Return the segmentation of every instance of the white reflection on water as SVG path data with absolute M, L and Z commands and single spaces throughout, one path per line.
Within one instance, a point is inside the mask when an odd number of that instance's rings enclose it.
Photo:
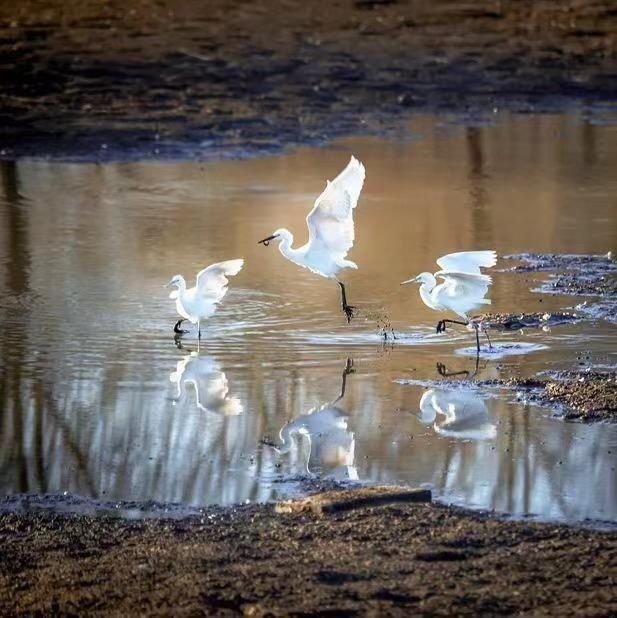
M 495 424 L 490 421 L 487 407 L 480 395 L 474 391 L 429 389 L 422 396 L 419 406 L 421 411 L 420 420 L 426 424 L 432 424 L 435 431 L 444 436 L 454 437 L 463 439 L 482 440 L 495 438 L 497 430 Z M 437 415 L 444 418 L 436 421 Z
M 288 471 L 293 474 L 311 474 L 315 473 L 339 480 L 358 480 L 358 474 L 354 465 L 355 449 L 354 433 L 348 428 L 349 414 L 337 405 L 345 396 L 347 376 L 351 373 L 352 362 L 348 359 L 346 368 L 342 376 L 341 392 L 335 399 L 320 406 L 316 407 L 288 422 L 281 429 L 279 435 L 282 444 L 274 447 L 278 455 L 288 455 Z
M 238 398 L 229 395 L 228 381 L 220 366 L 212 356 L 193 351 L 177 363 L 176 370 L 170 374 L 169 378 L 171 383 L 175 384 L 177 389 L 175 403 L 182 402 L 187 395 L 186 385 L 191 385 L 194 389 L 196 406 L 202 410 L 230 416 L 241 414 L 243 409 L 241 402 Z

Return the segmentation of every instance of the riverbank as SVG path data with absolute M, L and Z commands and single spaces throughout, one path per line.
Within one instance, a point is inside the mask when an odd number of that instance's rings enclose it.
M 198 517 L 176 520 L 164 519 L 130 520 L 47 513 L 6 513 L 0 515 L 0 613 L 7 615 L 19 613 L 93 613 L 142 614 L 176 612 L 227 615 L 287 615 L 329 611 L 349 614 L 379 612 L 389 615 L 534 612 L 546 615 L 608 615 L 617 612 L 617 533 L 527 521 L 507 521 L 490 515 L 432 504 L 395 504 L 321 515 L 309 513 L 277 514 L 271 504 L 207 510 Z
M 137 4 L 119 1 L 29 0 L 0 7 L 0 158 L 10 159 L 24 155 L 89 160 L 164 158 L 215 158 L 274 152 L 293 143 L 321 143 L 337 136 L 394 130 L 415 111 L 454 113 L 460 122 L 473 124 L 490 122 L 495 111 L 503 109 L 526 113 L 580 108 L 595 123 L 614 117 L 617 94 L 617 10 L 609 0 L 590 3 L 524 0 L 499 2 L 486 0 L 463 4 L 449 0 L 405 2 L 371 2 L 339 0 L 322 9 L 316 4 L 287 0 L 250 3 L 215 0 L 205 3 L 144 0 Z

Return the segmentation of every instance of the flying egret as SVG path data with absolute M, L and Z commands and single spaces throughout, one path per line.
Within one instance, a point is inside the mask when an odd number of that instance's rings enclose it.
M 212 316 L 216 309 L 216 305 L 220 302 L 227 292 L 228 276 L 236 275 L 241 269 L 244 263 L 244 259 L 236 259 L 213 264 L 197 273 L 196 287 L 187 289 L 185 280 L 182 275 L 175 275 L 165 287 L 177 287 L 170 293 L 169 298 L 176 300 L 176 309 L 182 317 L 174 326 L 174 330 L 177 334 L 185 332 L 180 327 L 183 321 L 188 320 L 198 326 L 198 338 L 201 338 L 200 325 L 201 321 Z
M 445 332 L 447 323 L 453 323 L 473 326 L 475 330 L 478 357 L 480 352 L 479 335 L 479 326 L 471 321 L 467 313 L 483 305 L 491 304 L 490 300 L 484 298 L 492 281 L 491 277 L 481 272 L 481 267 L 487 268 L 496 265 L 496 252 L 491 250 L 485 251 L 471 251 L 448 254 L 438 259 L 437 263 L 442 269 L 434 274 L 424 272 L 414 278 L 401 282 L 405 284 L 415 282 L 421 283 L 419 291 L 423 302 L 429 307 L 438 311 L 450 310 L 463 318 L 464 322 L 455 320 L 443 319 L 438 322 L 436 329 L 437 333 Z M 437 284 L 437 277 L 444 279 L 443 283 Z
M 347 303 L 345 285 L 336 277 L 339 271 L 348 268 L 357 269 L 357 265 L 345 257 L 353 245 L 354 231 L 353 210 L 356 206 L 362 189 L 365 177 L 365 169 L 362 163 L 352 156 L 346 168 L 332 181 L 328 181 L 325 189 L 315 202 L 314 206 L 306 218 L 309 232 L 309 239 L 306 244 L 296 249 L 292 248 L 293 236 L 291 232 L 284 228 L 277 229 L 272 235 L 258 242 L 267 246 L 273 239 L 279 239 L 279 251 L 290 261 L 319 275 L 337 281 L 341 290 L 342 308 L 349 323 L 354 314 L 354 307 Z

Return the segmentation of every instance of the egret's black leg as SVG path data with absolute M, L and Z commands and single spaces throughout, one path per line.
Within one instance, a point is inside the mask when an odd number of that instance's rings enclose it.
M 472 325 L 474 326 L 476 336 L 477 354 L 477 359 L 479 359 L 480 351 L 479 332 L 479 326 L 476 324 Z
M 337 402 L 344 397 L 346 388 L 346 381 L 348 375 L 355 372 L 353 360 L 353 359 L 347 357 L 346 366 L 342 374 L 342 382 L 340 395 L 335 399 L 333 403 Z
M 492 349 L 492 346 L 490 338 L 488 333 L 488 329 L 486 329 L 485 328 L 484 333 L 487 339 L 489 347 L 489 349 Z
M 342 282 L 338 281 L 338 283 L 341 289 L 342 308 L 346 316 L 348 324 L 354 316 L 355 307 L 347 304 L 345 285 Z
M 177 322 L 174 326 L 173 331 L 178 335 L 187 333 L 188 331 L 185 330 L 180 328 L 183 321 L 184 323 L 185 319 L 181 319 L 177 321 Z
M 456 324 L 468 326 L 468 322 L 464 322 L 455 320 L 445 319 L 443 319 L 438 322 L 437 329 L 437 333 L 445 332 L 446 330 L 446 323 Z

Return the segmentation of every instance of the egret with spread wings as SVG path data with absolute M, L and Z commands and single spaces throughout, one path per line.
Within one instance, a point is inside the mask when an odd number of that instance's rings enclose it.
M 354 230 L 353 211 L 357 205 L 365 177 L 365 169 L 362 163 L 352 156 L 346 168 L 332 181 L 328 181 L 325 190 L 316 200 L 313 208 L 306 218 L 310 237 L 306 244 L 298 248 L 292 248 L 293 234 L 285 228 L 278 229 L 270 236 L 258 242 L 267 246 L 274 239 L 279 240 L 279 250 L 288 260 L 317 274 L 337 281 L 341 290 L 342 307 L 349 323 L 354 314 L 354 307 L 347 303 L 345 285 L 337 277 L 338 272 L 347 268 L 357 269 L 357 264 L 345 258 L 354 241 Z
M 200 325 L 201 321 L 213 315 L 217 305 L 227 293 L 228 276 L 236 275 L 241 269 L 244 263 L 244 259 L 235 259 L 214 264 L 200 271 L 197 275 L 195 287 L 187 289 L 185 278 L 181 275 L 175 275 L 165 287 L 177 287 L 170 293 L 169 297 L 176 300 L 176 309 L 182 318 L 174 325 L 174 331 L 178 334 L 185 332 L 180 327 L 183 321 L 188 320 L 198 326 L 198 338 L 201 339 Z
M 440 320 L 437 325 L 437 333 L 445 332 L 447 323 L 453 323 L 467 325 L 472 324 L 476 332 L 477 351 L 480 351 L 478 325 L 472 322 L 468 316 L 469 312 L 483 305 L 491 304 L 491 300 L 484 298 L 492 281 L 491 277 L 482 273 L 480 269 L 494 266 L 496 262 L 496 252 L 491 250 L 462 252 L 445 255 L 436 261 L 441 270 L 433 274 L 426 272 L 422 273 L 416 277 L 403 282 L 402 284 L 416 282 L 421 283 L 419 291 L 423 302 L 429 307 L 438 311 L 450 310 L 463 318 L 464 322 L 446 319 Z M 443 279 L 443 283 L 437 284 L 437 278 Z

